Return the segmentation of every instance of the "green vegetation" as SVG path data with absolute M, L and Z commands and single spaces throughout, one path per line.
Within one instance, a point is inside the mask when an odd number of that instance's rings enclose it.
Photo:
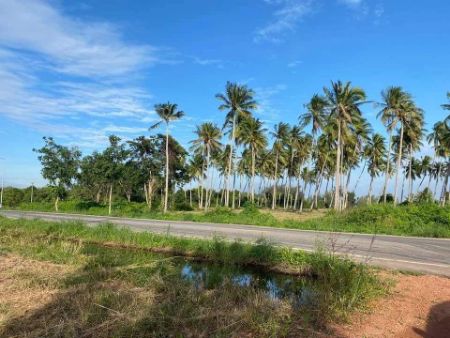
M 252 204 L 248 204 L 242 211 L 237 212 L 227 208 L 218 208 L 205 212 L 172 212 L 165 214 L 155 211 L 149 212 L 144 203 L 124 203 L 114 205 L 113 216 L 146 218 L 168 220 L 238 224 L 250 224 L 264 226 L 311 230 L 364 233 L 373 234 L 405 235 L 427 237 L 450 238 L 450 206 L 441 207 L 434 203 L 415 203 L 396 206 L 388 204 L 365 205 L 352 208 L 340 213 L 331 211 L 322 216 L 296 221 L 294 213 L 291 219 L 278 219 L 270 213 L 262 212 Z M 60 202 L 60 208 L 62 212 L 98 215 L 108 215 L 107 206 L 97 204 L 73 201 Z M 52 203 L 26 203 L 19 205 L 18 210 L 52 211 Z
M 148 233 L 137 233 L 105 224 L 94 228 L 78 223 L 55 223 L 39 221 L 11 220 L 0 217 L 0 253 L 6 257 L 13 254 L 43 262 L 58 263 L 58 274 L 51 275 L 51 266 L 46 269 L 36 262 L 25 271 L 15 274 L 14 286 L 34 290 L 39 287 L 56 289 L 49 302 L 39 302 L 40 307 L 16 317 L 12 315 L 0 327 L 0 335 L 36 337 L 44 335 L 63 337 L 81 335 L 101 337 L 142 336 L 171 336 L 176 332 L 183 336 L 290 336 L 315 330 L 326 330 L 331 320 L 342 320 L 353 310 L 364 308 L 370 299 L 385 292 L 386 284 L 381 282 L 373 270 L 363 265 L 322 252 L 308 253 L 273 247 L 263 242 L 253 245 L 225 242 L 219 239 L 213 241 L 184 239 Z M 310 305 L 299 308 L 288 299 L 275 300 L 257 288 L 240 286 L 226 278 L 212 289 L 201 288 L 181 278 L 175 257 L 152 254 L 155 248 L 168 249 L 180 256 L 203 258 L 227 265 L 264 264 L 267 269 L 273 266 L 285 266 L 316 277 L 309 292 L 315 299 Z M 14 271 L 20 271 L 20 264 L 15 258 Z M 11 304 L 5 302 L 2 306 L 7 314 Z
M 194 210 L 206 211 L 220 207 L 238 209 L 248 201 L 260 207 L 302 212 L 308 210 L 327 208 L 342 211 L 361 204 L 371 205 L 376 200 L 394 205 L 426 200 L 444 206 L 450 203 L 448 188 L 450 173 L 450 133 L 449 118 L 437 122 L 426 136 L 424 111 L 416 105 L 412 95 L 400 87 L 389 87 L 381 93 L 378 116 L 386 129 L 387 135 L 374 132 L 361 107 L 368 102 L 365 91 L 349 82 L 336 81 L 324 89 L 322 94 L 314 94 L 299 117 L 299 123 L 292 125 L 282 122 L 274 125 L 271 132 L 253 115 L 258 106 L 255 91 L 244 85 L 227 82 L 224 93 L 215 95 L 219 102 L 218 110 L 226 112 L 222 128 L 209 122 L 198 125 L 188 153 L 169 131 L 170 123 L 183 117 L 184 113 L 173 103 L 155 104 L 155 110 L 161 120 L 149 129 L 165 124 L 167 133 L 140 137 L 127 141 L 110 134 L 108 147 L 85 156 L 76 148 L 56 144 L 52 137 L 44 138 L 44 147 L 35 150 L 42 165 L 42 174 L 49 184 L 44 198 L 35 198 L 35 202 L 54 201 L 54 208 L 58 211 L 60 199 L 72 199 L 99 204 L 108 204 L 108 214 L 117 214 L 112 205 L 123 201 L 145 203 L 149 213 Z M 434 156 L 415 157 L 423 145 L 425 138 L 433 146 Z M 357 199 L 355 194 L 364 174 L 370 178 L 370 182 Z M 384 186 L 374 187 L 375 178 L 384 175 Z M 20 195 L 10 199 L 5 196 L 5 204 L 11 206 Z M 442 109 L 448 109 L 449 104 L 443 104 Z

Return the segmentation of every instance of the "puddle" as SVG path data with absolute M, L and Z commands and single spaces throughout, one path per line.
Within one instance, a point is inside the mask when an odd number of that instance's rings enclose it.
M 303 278 L 272 273 L 255 269 L 244 268 L 233 266 L 205 263 L 197 263 L 182 261 L 176 265 L 180 264 L 180 274 L 181 278 L 192 283 L 197 290 L 213 289 L 219 287 L 226 282 L 230 282 L 236 286 L 247 288 L 252 288 L 261 291 L 274 300 L 289 300 L 295 308 L 305 307 L 309 308 L 315 306 L 315 300 L 314 281 Z

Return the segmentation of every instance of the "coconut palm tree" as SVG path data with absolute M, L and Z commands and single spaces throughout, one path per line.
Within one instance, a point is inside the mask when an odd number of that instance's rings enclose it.
M 411 100 L 411 98 L 409 94 L 405 92 L 402 88 L 397 86 L 398 87 L 390 87 L 383 91 L 381 94 L 383 102 L 377 104 L 382 107 L 382 108 L 376 117 L 380 118 L 387 129 L 389 135 L 388 142 L 388 158 L 390 157 L 392 148 L 392 135 L 397 125 L 398 121 L 398 117 L 402 108 L 405 104 Z M 391 168 L 390 167 L 390 160 L 388 160 L 386 164 L 385 175 L 385 179 L 383 189 L 383 200 L 386 204 L 387 190 L 388 183 L 389 181 Z
M 376 133 L 370 138 L 368 142 L 364 148 L 364 155 L 367 159 L 368 163 L 368 172 L 371 178 L 369 186 L 368 195 L 368 203 L 371 204 L 372 198 L 372 187 L 374 178 L 379 175 L 379 174 L 386 164 L 387 158 L 385 143 L 385 139 L 381 134 Z
M 267 139 L 265 135 L 266 130 L 263 126 L 263 122 L 261 120 L 249 117 L 244 119 L 238 129 L 238 137 L 239 141 L 249 147 L 251 154 L 251 180 L 250 184 L 251 200 L 252 204 L 254 201 L 255 182 L 256 162 L 256 157 L 267 145 Z
M 423 120 L 421 110 L 415 106 L 415 105 L 410 94 L 406 92 L 400 87 L 391 87 L 382 92 L 383 103 L 378 104 L 384 108 L 377 114 L 388 129 L 390 145 L 389 146 L 389 155 L 392 143 L 392 133 L 396 128 L 399 123 L 400 129 L 398 138 L 399 143 L 397 148 L 398 152 L 396 156 L 396 171 L 394 191 L 394 204 L 397 204 L 398 183 L 398 179 L 401 168 L 404 135 L 405 128 L 408 128 L 414 124 L 420 125 L 420 119 Z M 384 200 L 386 200 L 386 192 L 389 173 L 388 163 L 386 167 L 385 184 L 383 190 Z
M 336 155 L 335 192 L 334 208 L 339 211 L 342 208 L 340 194 L 341 196 L 341 184 L 342 166 L 343 162 L 341 158 L 343 154 L 343 148 L 345 144 L 345 136 L 349 131 L 353 129 L 360 119 L 361 115 L 360 106 L 365 103 L 366 95 L 362 89 L 357 87 L 352 87 L 350 82 L 344 83 L 338 81 L 331 83 L 331 89 L 324 88 L 325 95 L 328 102 L 329 115 L 328 119 L 337 125 Z
M 160 119 L 160 121 L 153 125 L 152 125 L 150 129 L 156 128 L 164 122 L 166 126 L 165 153 L 166 160 L 165 171 L 165 185 L 164 208 L 164 213 L 166 213 L 168 208 L 169 182 L 169 123 L 179 119 L 184 116 L 184 112 L 178 110 L 177 104 L 173 104 L 169 102 L 162 104 L 156 104 L 154 107 L 155 110 Z
M 326 121 L 327 116 L 326 115 L 326 110 L 328 102 L 327 102 L 326 98 L 317 94 L 314 94 L 309 103 L 305 107 L 307 108 L 307 112 L 300 115 L 299 120 L 301 129 L 307 125 L 311 124 L 311 129 L 312 135 L 314 139 L 323 127 Z
M 197 136 L 196 140 L 191 141 L 192 145 L 191 149 L 195 153 L 200 154 L 203 158 L 206 165 L 206 175 L 202 173 L 201 177 L 203 182 L 203 177 L 208 175 L 210 170 L 211 154 L 214 152 L 218 151 L 221 147 L 220 139 L 222 135 L 220 128 L 214 124 L 210 122 L 206 122 L 196 127 L 195 133 Z M 205 210 L 209 209 L 208 208 L 208 190 L 205 186 L 205 201 L 204 206 Z M 202 186 L 200 197 L 200 208 L 203 208 L 203 188 Z
M 233 168 L 233 159 L 234 153 L 233 149 L 236 139 L 236 128 L 238 123 L 245 117 L 251 116 L 251 111 L 257 108 L 257 104 L 254 98 L 255 92 L 244 85 L 240 85 L 235 83 L 227 82 L 226 87 L 225 94 L 217 94 L 216 97 L 223 103 L 219 106 L 219 110 L 227 110 L 224 127 L 231 127 L 231 135 L 230 146 L 231 148 L 228 166 L 228 171 L 226 175 L 226 186 L 225 205 L 229 206 L 229 183 Z M 234 197 L 233 199 L 233 205 L 234 203 Z
M 289 135 L 289 124 L 281 122 L 274 126 L 274 132 L 271 132 L 271 134 L 274 139 L 273 147 L 272 150 L 275 157 L 274 177 L 274 181 L 272 199 L 272 204 L 271 209 L 275 209 L 276 202 L 277 188 L 278 175 L 280 162 L 280 158 L 283 154 L 284 150 L 284 146 L 286 142 Z

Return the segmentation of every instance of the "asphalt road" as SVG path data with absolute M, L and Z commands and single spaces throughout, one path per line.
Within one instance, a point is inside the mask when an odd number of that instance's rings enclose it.
M 353 259 L 386 268 L 441 275 L 450 277 L 450 239 L 441 239 L 397 236 L 323 232 L 319 231 L 306 231 L 247 225 L 202 223 L 175 221 L 166 221 L 143 219 L 110 217 L 55 213 L 32 212 L 1 210 L 0 215 L 12 218 L 42 219 L 50 221 L 68 221 L 79 220 L 91 225 L 108 222 L 137 231 L 149 231 L 157 233 L 168 233 L 172 235 L 202 238 L 210 238 L 214 236 L 220 236 L 231 240 L 240 239 L 251 242 L 264 238 L 276 245 L 311 251 L 321 246 L 339 254 L 347 255 Z

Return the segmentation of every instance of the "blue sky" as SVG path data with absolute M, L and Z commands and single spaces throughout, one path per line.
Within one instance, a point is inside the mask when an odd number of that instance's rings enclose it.
M 450 86 L 449 2 L 444 0 L 417 1 L 397 0 L 201 0 L 181 1 L 154 0 L 150 1 L 100 0 L 69 1 L 57 0 L 0 0 L 0 159 L 0 172 L 4 173 L 6 184 L 20 185 L 41 184 L 40 167 L 32 148 L 42 146 L 41 136 L 54 136 L 59 143 L 79 146 L 84 153 L 103 148 L 110 133 L 127 139 L 144 134 L 155 119 L 153 104 L 170 100 L 177 103 L 186 113 L 186 118 L 173 126 L 173 133 L 185 146 L 192 137 L 195 125 L 208 120 L 221 124 L 225 115 L 217 110 L 218 103 L 214 95 L 223 90 L 227 80 L 245 83 L 256 91 L 260 106 L 255 115 L 266 121 L 269 128 L 277 121 L 295 122 L 309 98 L 332 80 L 351 80 L 353 84 L 363 87 L 371 100 L 379 100 L 381 90 L 390 85 L 400 85 L 412 93 L 418 104 L 425 110 L 428 127 L 446 115 L 440 107 Z M 376 111 L 371 104 L 363 109 L 376 130 L 383 130 L 375 118 Z

